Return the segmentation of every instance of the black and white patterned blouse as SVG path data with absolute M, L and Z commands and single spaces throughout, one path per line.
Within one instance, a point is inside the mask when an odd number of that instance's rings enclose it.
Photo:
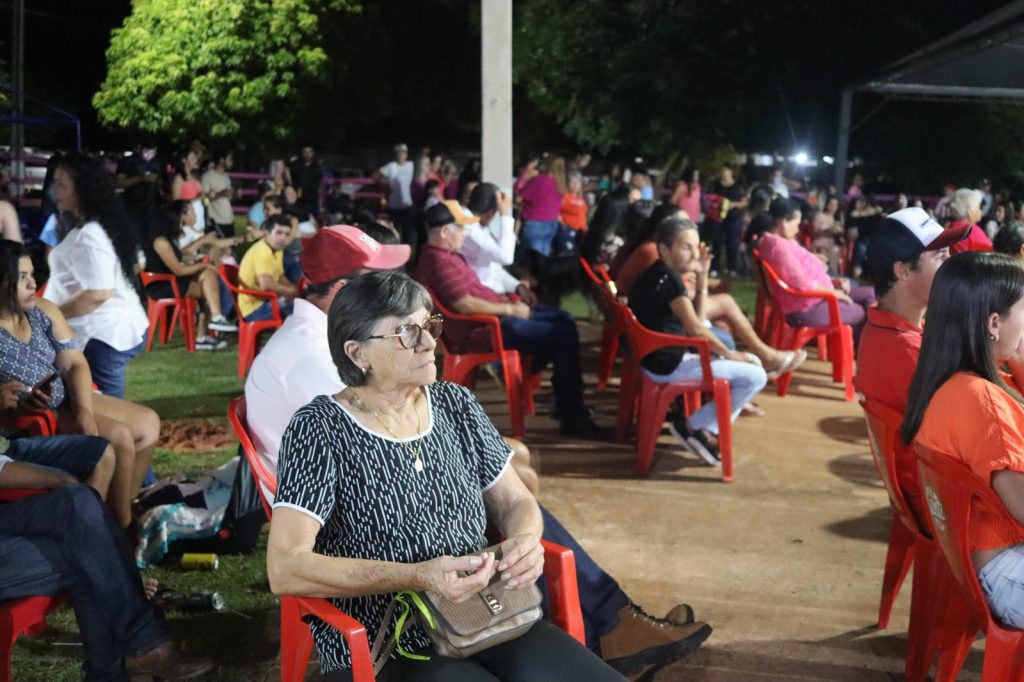
M 313 551 L 328 556 L 415 563 L 445 555 L 462 556 L 485 548 L 486 514 L 481 493 L 497 482 L 511 460 L 511 452 L 471 393 L 462 386 L 441 382 L 426 388 L 430 420 L 424 431 L 421 454 L 424 470 L 415 472 L 413 456 L 401 441 L 368 430 L 331 396 L 319 396 L 295 413 L 283 437 L 279 455 L 279 478 L 274 507 L 293 508 L 315 517 L 322 525 Z M 365 625 L 371 644 L 381 626 L 382 617 L 394 593 L 329 600 Z M 310 624 L 324 673 L 351 666 L 349 653 L 340 633 L 316 618 Z M 406 650 L 429 646 L 431 642 L 419 626 L 408 629 L 401 640 Z M 415 438 L 403 441 L 415 450 Z

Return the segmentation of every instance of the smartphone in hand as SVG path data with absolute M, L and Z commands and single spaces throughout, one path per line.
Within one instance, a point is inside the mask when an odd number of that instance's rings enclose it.
M 33 393 L 38 390 L 42 390 L 46 393 L 50 393 L 53 383 L 60 374 L 56 372 L 52 372 L 34 385 L 29 392 Z

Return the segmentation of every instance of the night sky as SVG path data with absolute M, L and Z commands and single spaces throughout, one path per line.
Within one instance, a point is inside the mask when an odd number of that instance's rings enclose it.
M 29 0 L 26 11 L 26 92 L 80 115 L 87 146 L 94 148 L 126 144 L 125 135 L 99 128 L 90 100 L 105 75 L 104 54 L 112 29 L 119 26 L 130 10 L 131 3 L 127 0 L 70 1 L 66 0 Z M 928 42 L 944 35 L 1006 3 L 995 0 L 947 1 L 899 0 L 921 18 L 921 36 Z M 0 0 L 1 51 L 9 68 L 11 9 L 11 0 Z M 66 144 L 72 140 L 68 134 L 53 140 L 54 131 L 30 131 L 28 135 L 28 144 Z M 417 122 L 412 116 L 407 122 L 398 115 L 381 124 L 389 129 L 379 131 L 383 137 L 402 134 L 404 126 L 415 126 Z M 467 43 L 479 39 L 468 30 L 464 35 L 440 36 L 433 31 L 423 37 L 424 42 L 437 44 L 438 40 Z M 820 96 L 823 101 L 838 100 L 838 84 L 822 78 Z M 848 37 L 849 42 L 875 39 L 859 30 Z M 444 5 L 444 12 L 460 11 L 459 2 L 447 1 Z M 921 45 L 911 37 L 904 54 Z M 886 38 L 898 44 L 907 37 L 894 35 Z M 475 94 L 466 92 L 467 99 L 479 98 L 478 89 Z M 814 62 L 816 55 L 808 54 L 808 62 Z M 472 87 L 470 78 L 461 87 Z M 823 29 L 809 26 L 809 32 Z M 403 27 L 405 33 L 417 30 Z M 870 24 L 870 17 L 859 25 Z M 461 31 L 464 27 L 455 26 L 453 30 Z M 425 1 L 422 6 L 433 4 Z M 414 45 L 413 50 L 423 49 Z

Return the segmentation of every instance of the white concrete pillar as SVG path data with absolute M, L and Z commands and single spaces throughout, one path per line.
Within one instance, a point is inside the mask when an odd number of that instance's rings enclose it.
M 505 191 L 511 192 L 514 166 L 513 149 L 512 73 L 512 0 L 481 0 L 482 108 L 482 180 L 492 182 Z

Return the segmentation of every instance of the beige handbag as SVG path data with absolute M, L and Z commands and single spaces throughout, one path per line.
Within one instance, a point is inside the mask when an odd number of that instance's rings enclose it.
M 488 587 L 464 602 L 456 604 L 441 595 L 428 590 L 423 592 L 403 591 L 397 595 L 386 611 L 371 652 L 375 672 L 379 672 L 396 646 L 402 656 L 423 660 L 430 658 L 406 652 L 398 641 L 410 622 L 409 616 L 412 611 L 432 641 L 437 654 L 445 657 L 464 658 L 496 645 L 519 637 L 542 617 L 540 589 L 535 584 L 524 590 L 508 590 L 496 571 Z M 402 607 L 395 628 L 395 635 L 385 641 L 384 635 L 398 606 Z M 502 558 L 500 546 L 496 545 L 482 551 L 494 553 L 496 561 Z

